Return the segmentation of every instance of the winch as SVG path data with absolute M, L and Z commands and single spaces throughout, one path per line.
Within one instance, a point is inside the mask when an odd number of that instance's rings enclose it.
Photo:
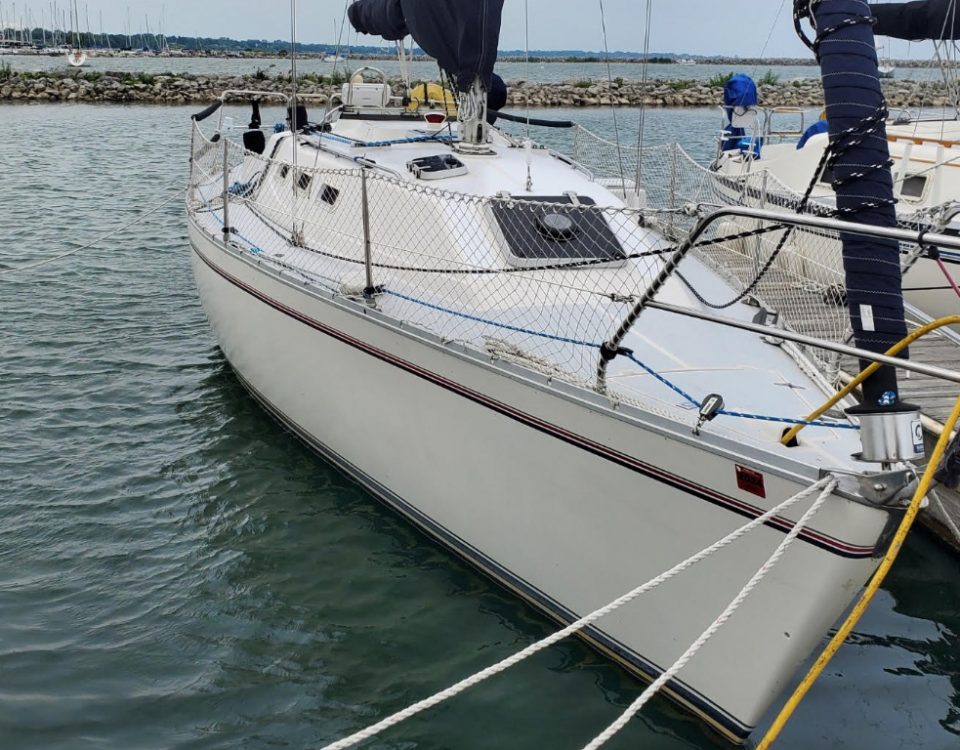
M 859 420 L 862 450 L 855 458 L 867 462 L 889 464 L 906 461 L 918 461 L 925 456 L 923 431 L 919 407 L 907 403 L 902 402 L 887 406 L 874 406 L 862 404 L 846 410 L 846 414 Z

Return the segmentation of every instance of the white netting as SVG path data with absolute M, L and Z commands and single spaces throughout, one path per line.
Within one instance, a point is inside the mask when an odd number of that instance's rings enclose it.
M 230 200 L 227 215 L 233 241 L 307 280 L 344 295 L 360 297 L 368 286 L 367 246 L 369 242 L 370 282 L 378 288 L 377 307 L 391 316 L 450 341 L 459 341 L 479 351 L 528 362 L 535 369 L 579 383 L 592 380 L 597 366 L 599 345 L 608 339 L 659 270 L 668 245 L 645 225 L 644 211 L 591 205 L 585 200 L 557 202 L 475 197 L 433 189 L 375 169 L 317 169 L 311 164 L 294 165 L 245 153 L 241 145 L 230 141 L 211 143 L 196 131 L 190 201 L 196 216 L 215 230 L 223 221 L 223 165 L 226 151 Z M 544 240 L 563 236 L 562 242 Z
M 739 292 L 747 290 L 762 306 L 779 314 L 781 323 L 800 333 L 835 342 L 849 342 L 852 332 L 845 300 L 847 291 L 839 235 L 807 228 L 792 228 L 705 244 L 694 252 Z M 615 189 L 625 183 L 628 192 L 635 191 L 636 179 L 649 207 L 659 210 L 655 227 L 676 243 L 685 238 L 704 211 L 731 205 L 798 212 L 803 204 L 803 196 L 763 169 L 731 174 L 704 168 L 676 144 L 645 149 L 641 160 L 636 148 L 622 148 L 579 127 L 575 135 L 574 158 Z M 724 218 L 707 232 L 707 239 L 731 237 L 770 226 L 757 220 Z M 837 378 L 840 356 L 814 347 L 802 347 L 805 354 L 828 379 Z M 803 209 L 803 213 L 831 215 L 833 206 L 813 198 Z M 905 267 L 916 258 L 916 246 L 901 246 Z M 921 223 L 911 218 L 900 218 L 901 227 L 919 228 Z M 730 300 L 708 299 L 711 303 L 722 304 Z
M 845 291 L 840 242 L 836 234 L 807 229 L 777 230 L 746 237 L 737 236 L 766 227 L 763 221 L 730 218 L 718 222 L 707 232 L 707 239 L 734 238 L 701 246 L 695 253 L 739 292 L 751 288 L 750 295 L 768 309 L 780 313 L 781 322 L 798 332 L 837 342 L 846 341 L 851 333 L 848 314 L 843 302 Z M 664 210 L 657 219 L 657 228 L 673 241 L 680 241 L 688 234 L 702 211 L 732 205 L 774 209 L 795 209 L 803 198 L 764 170 L 732 176 L 706 169 L 692 159 L 678 144 L 646 148 L 641 161 L 636 149 L 622 148 L 579 128 L 575 140 L 575 158 L 600 177 L 618 183 L 621 173 L 632 177 L 627 190 L 632 189 L 640 161 L 640 185 L 649 207 Z M 830 379 L 837 374 L 840 359 L 832 353 L 810 348 L 805 352 Z M 810 212 L 821 212 L 829 207 L 811 203 Z M 776 257 L 767 271 L 755 281 L 774 253 Z M 709 301 L 720 306 L 737 295 Z
M 608 340 L 661 269 L 664 258 L 686 240 L 699 218 L 721 206 L 796 209 L 802 198 L 764 171 L 728 176 L 701 167 L 677 145 L 648 148 L 643 156 L 579 129 L 575 133 L 574 156 L 595 178 L 626 198 L 643 193 L 643 208 L 614 208 L 581 203 L 477 197 L 434 189 L 379 169 L 319 169 L 312 163 L 294 165 L 249 154 L 235 141 L 211 142 L 195 131 L 191 200 L 193 209 L 213 223 L 223 221 L 223 163 L 227 158 L 229 195 L 228 218 L 234 240 L 305 280 L 342 295 L 361 296 L 367 286 L 381 287 L 377 306 L 392 317 L 494 356 L 518 360 L 536 370 L 580 384 L 593 383 L 600 344 Z M 804 228 L 786 229 L 756 220 L 731 217 L 711 223 L 692 252 L 730 286 L 693 284 L 682 265 L 678 276 L 706 303 L 721 306 L 744 293 L 780 316 L 781 323 L 801 333 L 836 342 L 849 341 L 850 330 L 839 239 L 835 233 Z M 837 355 L 810 347 L 803 352 L 827 378 L 836 378 L 840 364 Z M 828 211 L 830 207 L 811 203 L 808 212 Z M 563 242 L 543 241 L 562 236 Z

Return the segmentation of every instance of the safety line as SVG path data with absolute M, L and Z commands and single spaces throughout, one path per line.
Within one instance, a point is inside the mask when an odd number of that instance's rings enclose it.
M 178 194 L 169 198 L 138 216 L 129 222 L 102 235 L 89 243 L 46 259 L 1 270 L 0 277 L 6 277 L 17 273 L 34 270 L 74 255 L 91 248 L 129 228 L 146 218 L 156 213 L 182 196 Z

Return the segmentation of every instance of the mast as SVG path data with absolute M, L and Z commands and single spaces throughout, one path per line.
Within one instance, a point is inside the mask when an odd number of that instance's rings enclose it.
M 841 218 L 871 226 L 896 227 L 895 204 L 885 121 L 888 112 L 880 84 L 871 10 L 865 0 L 795 0 L 795 20 L 799 32 L 801 19 L 810 13 L 817 36 L 813 43 L 800 33 L 820 62 L 829 132 L 830 166 L 835 177 L 837 211 Z M 853 235 L 841 234 L 848 306 L 856 344 L 866 350 L 882 353 L 906 336 L 899 244 L 893 240 L 867 239 Z M 894 408 L 899 402 L 896 369 L 886 365 L 863 384 L 864 408 Z

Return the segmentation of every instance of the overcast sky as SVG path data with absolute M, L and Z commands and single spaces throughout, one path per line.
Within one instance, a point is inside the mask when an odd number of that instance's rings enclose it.
M 806 57 L 811 55 L 794 36 L 789 0 L 653 0 L 654 10 L 650 50 L 738 56 Z M 147 25 L 156 33 L 162 24 L 167 35 L 273 39 L 288 39 L 290 33 L 289 0 L 78 0 L 83 30 L 88 16 L 91 30 L 99 31 L 101 12 L 106 30 L 119 34 L 125 30 L 128 9 L 133 33 L 139 33 Z M 529 0 L 530 46 L 534 49 L 603 49 L 599 0 Z M 643 0 L 604 0 L 610 50 L 640 51 L 643 47 Z M 299 39 L 304 42 L 332 42 L 334 24 L 343 16 L 344 0 L 298 0 Z M 524 46 L 524 0 L 506 0 L 501 48 L 521 50 Z M 0 0 L 4 20 L 10 20 L 15 5 L 18 18 L 28 7 L 34 23 L 39 25 L 41 10 L 48 17 L 51 0 Z M 896 41 L 887 44 L 887 57 L 930 57 L 930 46 Z M 360 37 L 358 43 L 373 44 L 378 43 L 371 37 Z M 57 0 L 57 7 L 64 10 L 71 0 Z

